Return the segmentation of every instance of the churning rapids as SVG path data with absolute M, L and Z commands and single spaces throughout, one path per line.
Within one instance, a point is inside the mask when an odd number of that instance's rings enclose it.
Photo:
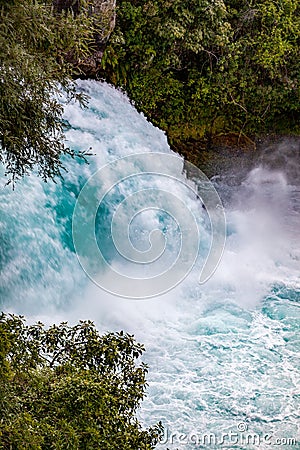
M 68 171 L 55 183 L 44 183 L 33 175 L 18 183 L 14 191 L 6 187 L 2 169 L 2 181 L 0 213 L 0 301 L 3 310 L 26 315 L 30 321 L 41 320 L 46 324 L 66 320 L 72 323 L 80 319 L 93 319 L 102 332 L 123 329 L 133 334 L 147 349 L 143 359 L 149 366 L 147 397 L 139 414 L 146 427 L 162 420 L 165 427 L 165 439 L 160 447 L 165 449 L 222 448 L 299 448 L 299 311 L 300 291 L 299 262 L 300 213 L 299 202 L 299 148 L 293 144 L 281 144 L 280 148 L 260 153 L 250 169 L 236 168 L 216 176 L 213 181 L 225 207 L 227 226 L 227 242 L 221 263 L 209 281 L 201 286 L 198 282 L 200 260 L 177 287 L 155 298 L 140 300 L 123 299 L 105 292 L 92 283 L 79 264 L 72 241 L 72 216 L 76 200 L 86 181 L 100 167 L 122 156 L 152 152 L 171 153 L 165 135 L 149 123 L 134 108 L 123 94 L 104 83 L 85 81 L 77 83 L 90 97 L 88 110 L 69 103 L 65 108 L 67 144 L 78 150 L 92 150 L 95 155 L 89 158 L 90 164 L 74 160 L 64 161 Z M 143 251 L 151 229 L 169 230 L 165 258 L 161 264 L 166 271 L 178 244 L 178 227 L 169 217 L 154 209 L 148 209 L 137 219 L 133 232 L 133 243 Z M 102 242 L 107 258 L 130 275 L 130 262 L 125 262 L 114 252 L 109 234 L 112 211 L 119 201 L 132 193 L 136 187 L 133 180 L 122 188 L 111 191 L 109 199 L 97 214 L 97 238 Z M 171 180 L 159 179 L 155 186 L 166 191 L 170 189 L 193 211 L 202 235 L 203 252 L 209 247 L 209 233 L 205 212 L 199 201 L 182 187 L 170 186 Z

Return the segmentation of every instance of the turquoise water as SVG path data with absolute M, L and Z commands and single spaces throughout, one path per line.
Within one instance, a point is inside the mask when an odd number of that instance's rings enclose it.
M 93 319 L 102 331 L 124 329 L 134 334 L 147 347 L 144 359 L 149 365 L 148 394 L 138 415 L 146 426 L 161 420 L 165 426 L 165 441 L 160 448 L 239 448 L 299 448 L 299 311 L 300 289 L 299 264 L 299 176 L 295 149 L 288 144 L 280 146 L 280 159 L 275 151 L 259 155 L 253 167 L 246 172 L 233 169 L 215 178 L 214 183 L 225 204 L 227 223 L 227 243 L 221 263 L 209 281 L 203 285 L 198 284 L 199 269 L 209 248 L 209 228 L 205 211 L 188 190 L 171 181 L 147 176 L 141 180 L 130 180 L 114 190 L 97 212 L 96 233 L 107 259 L 129 275 L 137 269 L 121 258 L 112 245 L 110 225 L 113 213 L 121 202 L 137 188 L 149 184 L 163 190 L 169 190 L 181 197 L 195 215 L 201 234 L 198 260 L 186 279 L 174 289 L 153 299 L 140 301 L 118 298 L 98 288 L 83 271 L 75 254 L 72 237 L 72 216 L 77 197 L 86 181 L 100 167 L 120 157 L 151 152 L 170 153 L 165 135 L 145 120 L 129 103 L 125 96 L 107 85 L 94 82 L 80 82 L 78 86 L 91 96 L 89 108 L 83 111 L 78 105 L 66 105 L 65 119 L 70 126 L 65 136 L 72 147 L 83 150 L 92 148 L 94 154 L 88 166 L 81 161 L 67 160 L 64 180 L 46 184 L 32 175 L 18 184 L 14 192 L 2 182 L 0 214 L 0 298 L 2 309 L 27 315 L 32 320 L 40 319 L 48 324 L 62 320 Z M 165 255 L 159 267 L 164 269 L 178 252 L 178 226 L 165 213 L 149 210 L 135 222 L 132 240 L 141 250 L 146 250 L 149 233 L 155 227 L 168 237 Z M 96 195 L 98 187 L 96 183 L 92 186 L 91 195 Z M 87 248 L 87 256 L 90 261 L 96 256 Z M 86 215 L 91 206 L 87 202 Z M 99 182 L 111 182 L 108 178 Z

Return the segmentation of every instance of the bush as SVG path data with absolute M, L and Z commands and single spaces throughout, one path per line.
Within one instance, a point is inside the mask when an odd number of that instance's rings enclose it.
M 145 392 L 147 367 L 142 363 L 137 362 L 144 349 L 143 346 L 135 342 L 133 336 L 122 333 L 109 333 L 101 337 L 92 322 L 81 322 L 74 326 L 69 326 L 65 323 L 45 329 L 41 322 L 28 327 L 22 317 L 1 314 L 0 322 L 0 449 L 32 450 L 65 449 L 76 450 L 82 449 L 109 450 L 149 450 L 154 448 L 162 432 L 161 423 L 144 431 L 135 415 Z

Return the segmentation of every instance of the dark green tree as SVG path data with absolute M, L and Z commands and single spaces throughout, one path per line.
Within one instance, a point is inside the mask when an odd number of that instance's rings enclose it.
M 63 109 L 58 97 L 62 92 L 68 97 L 76 97 L 72 76 L 78 75 L 78 62 L 90 53 L 93 40 L 94 28 L 93 18 L 87 15 L 87 2 L 82 1 L 82 13 L 75 17 L 73 12 L 61 14 L 53 8 L 52 1 L 25 0 L 21 1 L 0 2 L 0 162 L 4 163 L 7 173 L 12 181 L 35 168 L 44 179 L 52 178 L 60 172 L 61 165 L 60 156 L 64 153 L 73 153 L 63 144 L 63 130 L 61 118 Z
M 0 449 L 29 450 L 67 449 L 74 450 L 149 450 L 154 448 L 162 432 L 162 428 L 160 424 L 146 430 L 142 428 L 135 414 L 145 394 L 146 378 L 147 367 L 138 361 L 144 349 L 142 345 L 135 342 L 133 336 L 122 333 L 109 333 L 101 337 L 91 322 L 83 322 L 71 327 L 65 323 L 45 329 L 41 323 L 28 326 L 22 317 L 1 314 L 0 322 Z

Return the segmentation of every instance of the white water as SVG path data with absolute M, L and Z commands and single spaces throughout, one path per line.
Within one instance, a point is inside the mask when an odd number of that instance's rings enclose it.
M 126 97 L 107 85 L 94 82 L 81 82 L 80 86 L 91 95 L 89 110 L 81 110 L 78 105 L 66 105 L 65 117 L 72 127 L 66 134 L 70 145 L 81 150 L 92 148 L 95 154 L 88 166 L 77 161 L 66 161 L 67 171 L 64 181 L 46 184 L 32 176 L 21 182 L 13 193 L 6 187 L 1 190 L 0 233 L 0 297 L 3 309 L 27 315 L 31 320 L 42 319 L 46 324 L 63 320 L 93 319 L 102 331 L 125 329 L 146 345 L 144 360 L 150 365 L 148 395 L 142 406 L 140 417 L 147 426 L 161 420 L 168 431 L 169 442 L 162 448 L 202 448 L 191 442 L 205 433 L 214 433 L 218 441 L 204 448 L 257 448 L 256 443 L 245 444 L 239 434 L 237 444 L 225 440 L 226 446 L 220 444 L 222 433 L 237 432 L 237 424 L 244 423 L 249 434 L 258 433 L 261 438 L 259 448 L 280 448 L 274 444 L 276 438 L 299 438 L 299 301 L 300 297 L 299 258 L 299 178 L 296 155 L 291 146 L 283 146 L 277 152 L 260 155 L 254 168 L 247 173 L 233 172 L 221 175 L 214 181 L 225 203 L 228 226 L 227 244 L 222 262 L 213 276 L 205 285 L 198 285 L 198 265 L 178 287 L 164 295 L 150 300 L 138 301 L 120 299 L 104 292 L 91 283 L 79 264 L 72 247 L 71 220 L 76 198 L 84 183 L 97 168 L 114 159 L 135 153 L 152 152 L 170 152 L 165 135 L 150 124 L 130 105 Z M 109 257 L 115 257 L 107 237 L 111 212 L 110 203 L 99 214 L 99 232 Z M 203 249 L 209 246 L 204 214 L 195 198 L 180 191 L 189 207 L 195 212 L 204 237 Z M 148 227 L 160 227 L 158 215 L 146 218 Z M 117 204 L 118 198 L 112 195 L 111 206 Z M 175 229 L 171 227 L 171 234 L 176 238 Z M 297 448 L 283 444 L 282 448 Z M 172 244 L 168 251 L 172 256 Z M 163 188 L 165 182 L 158 182 Z

